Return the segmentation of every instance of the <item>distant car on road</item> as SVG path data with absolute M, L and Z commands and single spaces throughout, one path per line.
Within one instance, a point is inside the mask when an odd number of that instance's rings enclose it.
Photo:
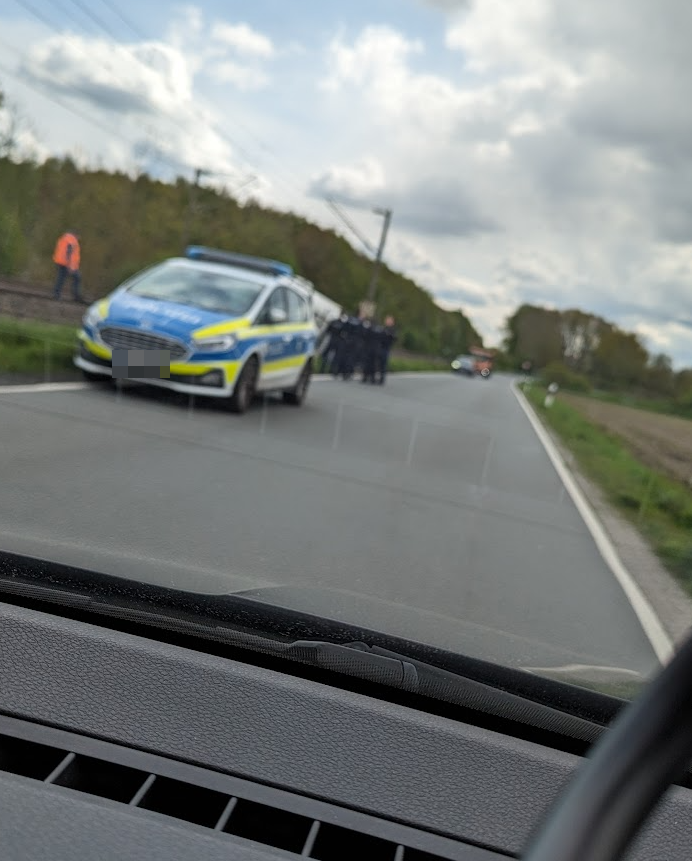
M 475 357 L 468 355 L 457 356 L 452 362 L 451 366 L 454 372 L 469 376 L 473 376 L 476 372 L 476 361 Z
M 314 286 L 295 275 L 288 264 L 191 245 L 184 258 L 172 258 L 131 278 L 107 297 L 93 304 L 84 316 L 75 363 L 91 381 L 113 376 L 113 350 L 128 350 L 128 356 L 161 351 L 170 357 L 170 373 L 166 367 L 159 376 L 137 376 L 139 381 L 185 393 L 228 399 L 230 409 L 240 414 L 246 410 L 256 392 L 281 391 L 285 401 L 298 405 L 304 401 L 312 373 L 317 333 L 313 303 Z
M 464 355 L 460 355 L 452 361 L 451 366 L 453 371 L 470 377 L 479 376 L 486 378 L 490 377 L 492 370 L 492 364 L 493 358 L 492 354 L 479 350 L 474 350 L 472 354 Z

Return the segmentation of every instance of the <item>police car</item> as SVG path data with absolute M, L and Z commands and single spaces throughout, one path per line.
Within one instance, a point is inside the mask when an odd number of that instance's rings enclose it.
M 169 259 L 132 277 L 107 297 L 91 305 L 84 316 L 75 362 L 89 381 L 113 377 L 113 351 L 163 351 L 170 356 L 170 366 L 157 378 L 148 376 L 143 382 L 187 393 L 228 399 L 231 410 L 243 414 L 257 392 L 281 391 L 286 402 L 298 405 L 303 404 L 311 377 L 317 334 L 313 305 L 314 288 L 309 282 L 295 275 L 288 264 L 196 246 L 190 246 L 182 258 Z

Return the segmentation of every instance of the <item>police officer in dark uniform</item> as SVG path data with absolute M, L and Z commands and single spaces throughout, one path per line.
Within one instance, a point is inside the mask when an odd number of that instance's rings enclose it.
M 362 340 L 363 342 L 363 358 L 362 369 L 363 373 L 361 382 L 372 384 L 376 383 L 376 376 L 378 365 L 378 356 L 380 349 L 381 334 L 385 329 L 380 325 L 371 323 L 371 321 L 364 321 L 363 326 Z
M 341 376 L 343 372 L 346 356 L 346 346 L 348 315 L 343 313 L 339 318 L 335 327 L 335 346 L 333 358 L 330 368 L 331 374 L 335 377 Z
M 322 373 L 333 373 L 336 361 L 341 331 L 343 326 L 342 317 L 333 320 L 328 324 L 324 339 L 325 343 L 321 359 L 321 369 Z
M 377 382 L 382 386 L 385 382 L 391 350 L 397 338 L 395 320 L 391 315 L 385 318 L 384 326 L 379 328 L 378 337 L 378 348 L 376 356 L 376 364 L 375 373 Z
M 341 322 L 336 357 L 333 372 L 334 376 L 339 376 L 346 380 L 351 379 L 355 369 L 357 358 L 358 346 L 357 342 L 360 324 L 359 318 L 345 314 L 340 318 Z

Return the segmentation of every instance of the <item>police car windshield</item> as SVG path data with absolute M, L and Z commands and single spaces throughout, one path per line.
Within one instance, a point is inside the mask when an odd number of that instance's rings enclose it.
M 229 272 L 221 272 L 202 266 L 196 267 L 184 264 L 173 264 L 158 267 L 146 274 L 127 290 L 131 294 L 144 298 L 177 303 L 231 316 L 240 316 L 247 313 L 261 292 L 263 285 L 237 276 Z

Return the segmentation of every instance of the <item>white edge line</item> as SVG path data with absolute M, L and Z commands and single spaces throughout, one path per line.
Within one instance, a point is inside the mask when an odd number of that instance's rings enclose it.
M 594 511 L 562 460 L 558 451 L 550 436 L 528 403 L 523 393 L 519 389 L 517 383 L 512 383 L 511 387 L 519 403 L 544 447 L 553 465 L 590 532 L 601 555 L 615 577 L 630 603 L 659 661 L 664 665 L 673 655 L 675 650 L 671 639 L 665 630 L 653 607 L 620 559 L 615 548 Z
M 57 391 L 67 391 L 80 390 L 86 388 L 88 384 L 83 382 L 65 382 L 61 383 L 58 382 L 54 383 L 48 383 L 26 384 L 0 386 L 0 394 L 27 393 Z

